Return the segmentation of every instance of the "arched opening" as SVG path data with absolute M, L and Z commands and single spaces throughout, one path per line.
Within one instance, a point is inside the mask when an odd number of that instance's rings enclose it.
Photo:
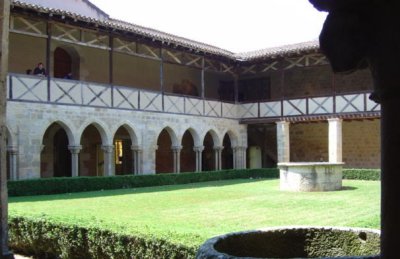
M 133 164 L 134 166 L 133 158 L 132 149 L 131 151 L 132 141 L 128 131 L 122 125 L 116 132 L 113 140 L 114 146 L 115 175 L 120 175 L 133 174 Z
M 194 147 L 194 141 L 192 135 L 188 129 L 184 134 L 182 140 L 181 161 L 181 172 L 194 172 L 196 169 L 196 154 L 193 149 Z
M 221 163 L 222 169 L 232 169 L 233 167 L 233 151 L 231 145 L 231 140 L 228 134 L 225 134 L 223 141 L 223 147 L 224 147 L 222 151 Z
M 53 153 L 54 161 L 53 167 L 54 169 L 54 176 L 57 177 L 71 177 L 71 153 L 69 149 L 68 148 L 68 137 L 64 129 L 59 129 L 54 136 L 54 149 Z
M 72 59 L 69 53 L 65 50 L 63 48 L 57 47 L 54 52 L 54 77 L 57 78 L 65 78 L 68 74 L 72 72 Z
M 102 141 L 101 136 L 97 128 L 93 125 L 89 125 L 83 132 L 81 137 L 81 141 L 82 149 L 80 153 L 80 176 L 104 176 L 104 153 L 102 149 Z
M 203 143 L 204 148 L 202 156 L 202 171 L 211 171 L 216 169 L 215 166 L 215 162 L 214 149 L 213 151 L 214 146 L 214 142 L 211 134 L 208 132 L 205 136 Z
M 80 61 L 78 53 L 72 48 L 67 48 L 57 47 L 54 51 L 54 69 L 53 73 L 55 78 L 74 79 L 78 80 L 79 78 L 79 65 Z
M 41 154 L 41 178 L 54 177 L 72 177 L 71 164 L 71 154 L 68 148 L 69 139 L 66 132 L 58 123 L 54 123 L 49 126 L 44 135 L 42 143 L 43 147 Z
M 169 173 L 173 172 L 173 153 L 171 148 L 172 144 L 171 137 L 167 130 L 163 129 L 159 135 L 157 142 L 158 148 L 156 152 L 156 173 Z

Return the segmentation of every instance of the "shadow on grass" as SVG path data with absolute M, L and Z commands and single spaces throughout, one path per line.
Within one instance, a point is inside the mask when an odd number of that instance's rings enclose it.
M 93 198 L 137 194 L 147 193 L 164 192 L 182 190 L 186 190 L 203 188 L 216 187 L 230 186 L 235 185 L 263 181 L 274 181 L 279 179 L 271 179 L 263 178 L 261 179 L 242 179 L 224 180 L 204 182 L 194 183 L 175 185 L 169 185 L 149 187 L 128 188 L 124 189 L 113 189 L 98 191 L 81 192 L 61 194 L 43 195 L 31 196 L 9 197 L 9 203 L 30 202 L 35 202 L 59 200 L 67 200 L 87 198 Z
M 359 188 L 352 186 L 343 186 L 341 190 L 338 191 L 349 191 L 356 190 Z

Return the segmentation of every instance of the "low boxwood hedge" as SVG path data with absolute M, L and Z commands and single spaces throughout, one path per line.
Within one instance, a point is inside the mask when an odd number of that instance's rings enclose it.
M 83 227 L 53 223 L 43 219 L 37 219 L 21 217 L 11 217 L 9 220 L 9 240 L 10 248 L 19 253 L 26 254 L 40 258 L 58 258 L 79 259 L 86 258 L 107 259 L 112 258 L 116 259 L 137 258 L 194 258 L 197 247 L 189 247 L 169 242 L 166 238 L 144 237 L 137 235 L 126 235 L 113 232 L 92 227 L 87 228 Z
M 279 178 L 279 170 L 274 167 L 269 169 L 254 169 L 228 170 L 191 173 L 169 174 L 147 175 L 130 175 L 103 177 L 85 177 L 45 178 L 28 180 L 8 181 L 8 190 L 9 196 L 19 196 L 42 195 L 56 194 L 77 192 L 92 191 L 111 189 L 132 188 L 156 186 L 182 184 L 211 181 L 232 179 L 259 178 Z
M 371 180 L 375 181 L 380 180 L 380 174 L 381 170 L 379 169 L 343 169 L 343 179 L 362 180 Z
M 279 170 L 276 168 L 264 168 L 262 169 L 247 169 L 233 170 L 212 171 L 197 173 L 163 174 L 153 175 L 131 175 L 100 177 L 76 177 L 46 178 L 26 180 L 12 181 L 8 181 L 8 190 L 9 196 L 18 196 L 41 195 L 55 194 L 113 189 L 130 188 L 170 185 L 232 179 L 261 178 L 279 178 Z M 343 179 L 366 180 L 380 180 L 380 169 L 343 169 Z

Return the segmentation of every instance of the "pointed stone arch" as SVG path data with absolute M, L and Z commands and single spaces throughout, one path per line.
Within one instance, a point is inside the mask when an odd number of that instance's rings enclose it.
M 69 145 L 73 145 L 75 142 L 75 137 L 73 128 L 70 127 L 73 125 L 72 123 L 65 120 L 63 120 L 55 119 L 42 126 L 44 126 L 41 131 L 42 133 L 42 139 L 43 139 L 46 132 L 49 127 L 54 124 L 57 124 L 64 129 L 67 135 Z
M 197 132 L 192 128 L 188 128 L 184 133 L 181 140 L 181 145 L 182 147 L 180 157 L 180 168 L 182 172 L 191 172 L 198 171 L 197 161 L 195 147 L 199 147 L 199 138 Z
M 229 134 L 229 130 L 224 136 L 222 141 L 223 147 L 221 155 L 221 169 L 233 169 L 234 167 L 234 158 L 232 141 L 231 134 Z
M 113 147 L 110 140 L 109 136 L 103 123 L 96 121 L 92 121 L 94 122 L 84 124 L 84 125 L 80 130 L 80 144 L 82 148 L 80 152 L 80 160 L 79 164 L 80 170 L 79 176 L 104 176 L 112 174 L 112 161 Z
M 70 129 L 66 124 L 61 121 L 57 120 L 49 124 L 45 130 L 42 137 L 42 149 L 40 159 L 40 173 L 42 178 L 53 177 L 68 177 L 72 176 L 72 169 L 71 154 L 69 150 L 69 145 L 73 139 L 72 133 Z
M 226 130 L 222 136 L 223 136 L 224 139 L 226 135 L 228 135 L 231 143 L 232 148 L 233 147 L 235 147 L 239 145 L 239 137 L 237 133 L 235 133 L 237 132 L 231 129 L 227 129 L 229 130 Z
M 129 123 L 119 124 L 119 126 L 114 132 L 113 136 L 114 154 L 114 162 L 115 175 L 132 174 L 137 174 L 140 172 L 141 162 L 140 154 L 141 152 L 141 147 L 140 147 L 136 131 Z
M 219 137 L 217 133 L 214 129 L 209 129 L 209 130 L 205 132 L 203 139 L 203 146 L 204 148 L 202 154 L 202 162 L 201 160 L 202 167 L 202 171 L 207 171 L 218 170 L 218 164 L 217 160 L 216 149 L 220 146 L 220 142 Z
M 86 128 L 91 125 L 95 127 L 98 131 L 100 135 L 102 145 L 111 145 L 112 143 L 112 136 L 107 129 L 108 129 L 107 125 L 106 125 L 102 122 L 98 120 L 88 120 L 83 123 L 82 123 L 80 128 L 77 131 L 77 137 L 76 139 L 80 141 L 83 133 Z
M 174 158 L 176 150 L 180 150 L 181 146 L 178 144 L 178 140 L 176 134 L 173 129 L 167 126 L 167 127 L 163 128 L 158 135 L 157 139 L 156 162 L 156 173 L 167 173 L 176 172 L 176 162 Z

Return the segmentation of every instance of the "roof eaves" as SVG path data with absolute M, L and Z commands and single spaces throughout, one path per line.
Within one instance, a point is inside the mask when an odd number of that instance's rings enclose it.
M 23 0 L 13 0 L 12 5 L 22 8 L 31 9 L 37 12 L 66 16 L 84 22 L 93 23 L 97 25 L 128 32 L 144 36 L 154 40 L 160 41 L 164 45 L 175 45 L 197 52 L 219 56 L 233 61 L 242 62 L 248 62 L 266 59 L 272 59 L 294 55 L 301 55 L 301 54 L 319 50 L 319 44 L 317 40 L 295 44 L 286 45 L 277 47 L 269 48 L 248 52 L 236 53 L 214 46 L 164 32 L 154 29 L 111 18 L 105 20 L 101 20 L 71 12 L 59 9 L 45 7 L 24 2 Z

